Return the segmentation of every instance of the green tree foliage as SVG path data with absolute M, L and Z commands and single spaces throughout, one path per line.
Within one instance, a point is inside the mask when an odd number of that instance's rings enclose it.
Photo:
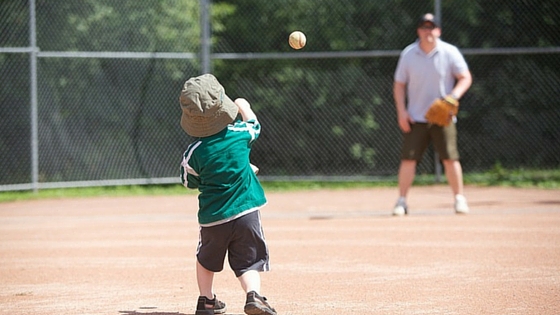
M 554 0 L 509 1 L 489 0 L 487 1 L 442 1 L 443 9 L 443 37 L 461 47 L 466 48 L 531 47 L 550 47 L 557 46 L 560 41 L 560 10 L 558 10 L 558 2 Z

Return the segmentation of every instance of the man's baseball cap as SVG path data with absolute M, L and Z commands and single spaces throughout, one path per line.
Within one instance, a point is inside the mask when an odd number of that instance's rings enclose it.
M 430 23 L 439 28 L 440 26 L 439 20 L 431 13 L 427 13 L 423 15 L 422 15 L 418 21 L 417 26 L 418 28 L 425 24 L 426 23 Z
M 225 128 L 229 124 L 233 122 L 238 113 L 238 106 L 225 94 L 225 90 L 213 74 L 205 74 L 200 76 L 191 78 L 186 81 L 182 90 L 179 98 L 182 111 L 181 122 L 181 126 L 186 133 L 194 137 L 207 137 L 216 134 Z

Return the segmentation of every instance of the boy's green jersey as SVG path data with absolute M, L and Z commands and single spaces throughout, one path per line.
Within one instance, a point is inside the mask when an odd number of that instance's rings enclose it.
M 261 127 L 257 120 L 248 121 L 237 121 L 229 125 L 220 132 L 209 137 L 199 138 L 189 145 L 183 156 L 181 167 L 181 182 L 187 188 L 200 190 L 199 201 L 198 221 L 201 226 L 211 226 L 224 223 L 258 209 L 267 203 L 263 188 L 251 167 L 249 159 L 251 147 L 260 134 Z

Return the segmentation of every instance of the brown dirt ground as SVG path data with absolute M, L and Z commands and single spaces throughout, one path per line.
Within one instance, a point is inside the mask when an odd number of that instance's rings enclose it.
M 396 189 L 317 190 L 313 191 L 268 193 L 269 204 L 263 209 L 263 223 L 271 254 L 271 272 L 262 274 L 263 293 L 281 314 L 560 314 L 560 190 L 466 187 L 472 214 L 461 216 L 453 214 L 451 194 L 447 186 L 412 187 L 409 199 L 410 215 L 403 218 L 391 217 L 390 212 L 396 197 Z M 80 315 L 92 314 L 129 315 L 192 315 L 198 294 L 194 270 L 198 228 L 196 221 L 197 195 L 187 194 L 182 196 L 74 198 L 0 203 L 0 314 L 20 315 L 37 314 Z M 228 314 L 243 314 L 244 294 L 227 263 L 224 270 L 216 275 L 215 290 L 219 298 L 228 303 Z

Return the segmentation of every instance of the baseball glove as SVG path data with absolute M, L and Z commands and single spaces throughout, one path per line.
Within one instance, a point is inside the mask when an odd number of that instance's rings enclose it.
M 436 124 L 440 126 L 447 126 L 451 122 L 452 116 L 456 116 L 459 106 L 459 101 L 450 96 L 446 96 L 446 97 L 438 99 L 432 104 L 425 116 L 425 117 L 429 123 Z

